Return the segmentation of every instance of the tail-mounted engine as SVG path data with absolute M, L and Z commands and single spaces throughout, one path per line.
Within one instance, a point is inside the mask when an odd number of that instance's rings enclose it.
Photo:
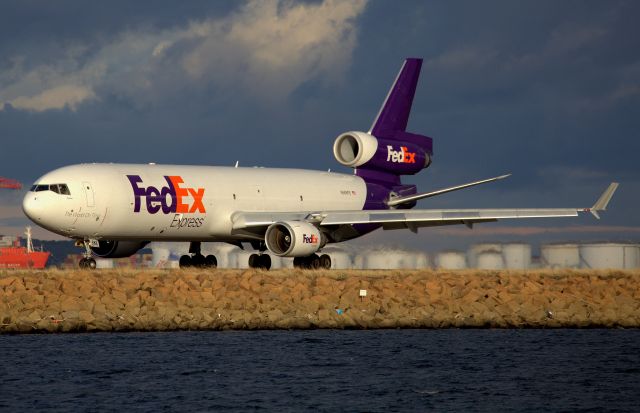
M 326 244 L 327 240 L 320 230 L 315 226 L 306 222 L 298 221 L 288 221 L 286 222 L 277 222 L 269 226 L 265 235 L 265 243 L 270 252 L 278 256 L 289 257 L 303 257 L 308 256 L 316 252 Z
M 363 167 L 367 169 L 375 169 L 399 175 L 412 175 L 430 166 L 432 149 L 431 138 L 402 131 L 396 133 L 393 139 L 380 139 L 368 133 L 353 131 L 341 134 L 335 141 L 333 148 L 335 159 L 343 165 L 354 168 Z

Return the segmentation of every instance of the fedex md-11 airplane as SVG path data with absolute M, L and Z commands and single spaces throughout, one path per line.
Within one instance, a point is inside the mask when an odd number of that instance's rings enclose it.
M 333 146 L 334 157 L 341 164 L 355 169 L 353 175 L 297 169 L 251 168 L 144 164 L 79 164 L 56 169 L 39 178 L 24 198 L 23 210 L 30 219 L 47 230 L 76 240 L 86 250 L 79 267 L 95 268 L 96 262 L 92 256 L 114 258 L 130 256 L 152 241 L 182 241 L 190 243 L 189 254 L 180 257 L 180 267 L 217 267 L 216 256 L 201 254 L 201 242 L 227 242 L 243 248 L 247 243 L 258 252 L 249 257 L 249 267 L 270 269 L 272 259 L 266 252 L 283 257 L 294 257 L 294 266 L 305 268 L 331 268 L 331 259 L 327 254 L 317 255 L 325 245 L 357 238 L 377 229 L 408 229 L 416 233 L 418 228 L 456 224 L 472 225 L 504 219 L 571 217 L 590 211 L 597 219 L 599 211 L 605 210 L 618 184 L 612 183 L 591 208 L 519 209 L 412 209 L 418 200 L 505 178 L 505 175 L 426 193 L 418 193 L 415 185 L 401 183 L 401 176 L 415 174 L 431 165 L 433 150 L 431 137 L 405 131 L 423 59 L 412 59 L 405 61 L 369 131 L 353 131 L 338 135 Z

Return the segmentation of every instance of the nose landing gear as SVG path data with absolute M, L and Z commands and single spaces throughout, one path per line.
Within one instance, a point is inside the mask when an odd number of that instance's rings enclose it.
M 88 258 L 82 258 L 79 262 L 79 267 L 83 269 L 95 269 L 97 264 L 96 263 L 95 259 L 94 259 L 90 257 Z
M 92 256 L 92 252 L 90 247 L 89 240 L 85 239 L 82 243 L 85 249 L 84 257 L 79 261 L 79 268 L 84 269 L 95 269 L 97 265 L 95 260 Z M 78 245 L 80 241 L 75 244 Z

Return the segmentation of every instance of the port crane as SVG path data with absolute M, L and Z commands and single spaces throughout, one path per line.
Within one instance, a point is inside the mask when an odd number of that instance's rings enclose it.
M 2 177 L 0 177 L 0 188 L 13 189 L 18 190 L 22 188 L 22 184 L 16 180 L 11 179 Z

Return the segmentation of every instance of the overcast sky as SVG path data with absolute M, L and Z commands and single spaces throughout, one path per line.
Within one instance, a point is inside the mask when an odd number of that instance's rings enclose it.
M 601 222 L 590 218 L 486 224 L 471 232 L 464 227 L 422 231 L 418 234 L 380 231 L 358 242 L 423 247 L 449 247 L 483 239 L 557 240 L 640 239 L 640 170 L 637 159 L 640 153 L 640 3 L 633 1 L 355 1 L 141 2 L 23 1 L 0 2 L 0 175 L 18 179 L 28 186 L 46 171 L 68 164 L 87 162 L 145 162 L 227 165 L 235 164 L 336 170 L 351 173 L 332 158 L 333 139 L 346 130 L 367 130 L 405 57 L 421 57 L 425 60 L 408 129 L 434 137 L 434 165 L 408 181 L 425 191 L 511 172 L 508 180 L 419 202 L 421 208 L 496 207 L 589 207 L 611 180 L 622 184 Z M 0 233 L 19 233 L 27 222 L 19 207 L 23 194 L 2 189 L 0 196 Z

